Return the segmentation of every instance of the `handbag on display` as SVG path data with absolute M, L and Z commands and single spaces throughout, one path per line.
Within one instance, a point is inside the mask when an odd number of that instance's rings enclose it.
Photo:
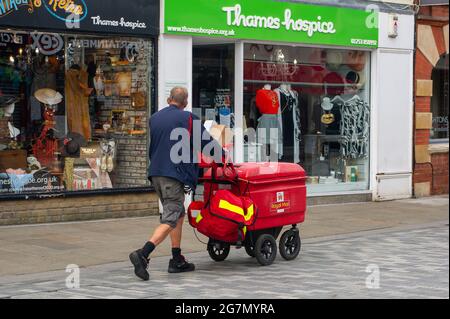
M 115 76 L 115 81 L 117 84 L 117 91 L 118 91 L 116 95 L 123 97 L 128 97 L 131 95 L 132 77 L 132 73 L 130 72 L 118 72 Z
M 132 105 L 133 108 L 138 110 L 146 107 L 146 100 L 147 99 L 146 92 L 140 91 L 139 90 L 141 86 L 141 84 L 142 83 L 138 82 L 136 90 L 136 92 L 131 93 Z

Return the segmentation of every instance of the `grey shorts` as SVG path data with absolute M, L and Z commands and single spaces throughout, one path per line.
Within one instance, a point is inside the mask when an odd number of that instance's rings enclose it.
M 175 229 L 179 219 L 185 216 L 185 208 L 184 204 L 185 200 L 184 185 L 180 182 L 174 179 L 166 177 L 153 176 L 151 179 L 153 186 L 161 202 L 163 207 L 163 211 L 160 217 L 161 224 L 166 224 Z

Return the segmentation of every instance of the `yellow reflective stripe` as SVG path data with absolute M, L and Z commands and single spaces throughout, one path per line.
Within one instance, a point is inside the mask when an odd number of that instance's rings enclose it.
M 243 216 L 244 216 L 244 212 L 242 208 L 238 206 L 232 204 L 225 200 L 220 200 L 219 204 L 219 208 L 227 210 Z
M 247 227 L 245 225 L 243 228 L 243 233 L 245 237 L 247 231 Z
M 247 213 L 247 218 L 249 218 L 245 220 L 248 221 L 254 214 L 254 205 L 252 204 L 249 208 L 248 206 Z
M 196 223 L 199 223 L 203 218 L 201 214 L 202 213 L 199 213 L 196 218 Z
M 247 221 L 251 219 L 254 213 L 254 210 L 253 205 L 250 206 L 247 211 L 247 215 L 244 214 L 244 212 L 243 208 L 240 207 L 232 204 L 225 200 L 220 200 L 219 204 L 219 208 L 227 210 L 240 215 L 244 217 L 245 221 Z

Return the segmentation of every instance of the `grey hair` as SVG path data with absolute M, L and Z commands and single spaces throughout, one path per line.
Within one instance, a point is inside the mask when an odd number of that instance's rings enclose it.
M 188 96 L 188 91 L 185 87 L 177 86 L 173 88 L 172 88 L 170 92 L 170 96 L 169 99 L 174 102 L 181 105 L 187 100 Z

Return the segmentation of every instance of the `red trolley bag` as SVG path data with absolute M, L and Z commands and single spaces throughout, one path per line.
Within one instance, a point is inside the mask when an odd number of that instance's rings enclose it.
M 202 202 L 193 202 L 190 206 L 188 210 L 189 221 L 191 225 L 204 235 L 212 239 L 218 240 L 229 243 L 237 243 L 241 242 L 245 239 L 245 235 L 247 231 L 247 226 L 253 225 L 255 218 L 255 210 L 253 202 L 250 198 L 246 197 L 238 196 L 227 190 L 218 190 L 210 199 L 206 205 Z

